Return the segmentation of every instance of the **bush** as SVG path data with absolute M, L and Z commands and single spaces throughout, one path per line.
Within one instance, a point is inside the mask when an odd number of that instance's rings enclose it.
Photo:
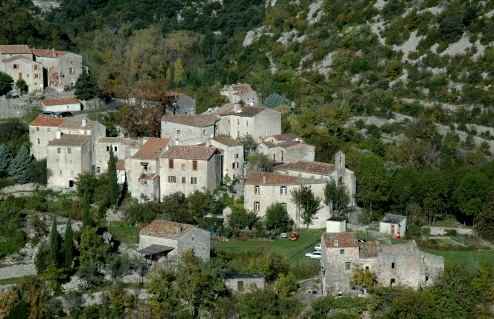
M 417 238 L 421 237 L 422 234 L 421 227 L 417 225 L 411 225 L 406 232 L 406 236 L 409 238 Z
M 449 43 L 453 43 L 458 41 L 462 37 L 464 25 L 461 17 L 457 16 L 449 16 L 439 23 L 439 27 L 437 32 L 437 37 L 440 42 L 445 41 Z
M 422 227 L 421 230 L 422 236 L 430 236 L 431 230 L 429 227 Z
M 457 230 L 453 229 L 445 229 L 444 231 L 446 236 L 458 236 L 458 234 Z

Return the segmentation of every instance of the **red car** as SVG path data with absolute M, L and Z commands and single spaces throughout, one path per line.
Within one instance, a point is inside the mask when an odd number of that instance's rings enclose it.
M 298 239 L 299 238 L 299 234 L 297 233 L 291 233 L 289 237 L 290 238 L 288 239 L 293 241 Z

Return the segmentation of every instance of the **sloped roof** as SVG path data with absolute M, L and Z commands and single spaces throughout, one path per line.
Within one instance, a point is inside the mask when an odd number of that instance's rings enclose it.
M 245 185 L 277 185 L 296 184 L 300 181 L 298 177 L 275 173 L 259 172 L 254 171 L 250 173 L 245 181 Z M 264 182 L 264 177 L 266 178 L 266 182 Z
M 64 120 L 64 118 L 60 118 L 46 117 L 40 115 L 36 118 L 30 123 L 30 126 L 43 126 L 58 127 Z
M 329 175 L 335 171 L 335 167 L 334 164 L 322 163 L 318 162 L 306 161 L 299 161 L 295 163 L 287 163 L 276 167 L 276 170 L 280 169 L 281 170 L 290 170 L 311 173 L 326 175 Z
M 227 103 L 213 111 L 213 114 L 220 115 L 224 115 L 228 114 L 234 110 L 234 105 L 231 103 Z
M 377 257 L 377 245 L 375 241 L 373 242 L 366 242 L 358 243 L 359 249 L 359 258 L 368 258 Z
M 117 161 L 116 164 L 116 170 L 125 170 L 125 160 L 123 159 L 121 159 Z
M 251 86 L 247 84 L 240 84 L 236 85 L 232 85 L 232 88 L 234 92 L 234 94 L 239 95 L 240 95 L 252 90 Z
M 41 102 L 43 105 L 48 106 L 60 105 L 71 104 L 81 104 L 81 101 L 78 99 L 74 97 L 69 98 L 51 99 L 46 99 Z
M 47 49 L 36 49 L 34 48 L 31 50 L 34 55 L 42 57 L 60 57 L 68 54 L 71 53 L 66 51 L 62 51 Z
M 357 234 L 348 232 L 349 233 L 325 233 L 324 236 L 324 240 L 327 248 L 350 247 L 359 247 L 356 235 Z
M 90 135 L 70 134 L 62 134 L 61 138 L 59 139 L 54 139 L 47 144 L 50 146 L 81 146 L 89 140 L 91 136 Z
M 153 174 L 147 174 L 141 173 L 140 177 L 139 175 L 139 180 L 153 180 L 157 178 L 158 176 L 159 175 L 155 173 Z
M 215 115 L 211 114 L 201 114 L 199 115 L 166 115 L 162 117 L 162 121 L 180 124 L 189 126 L 200 127 L 205 127 L 213 125 L 219 121 L 219 117 Z
M 381 222 L 396 224 L 398 224 L 405 220 L 406 218 L 406 216 L 400 215 L 390 214 L 386 214 L 381 220 Z
M 130 146 L 137 146 L 137 144 L 136 142 L 126 138 L 120 137 L 102 137 L 97 140 L 97 143 L 101 143 L 110 144 L 114 143 L 115 144 L 122 144 Z
M 5 54 L 16 54 L 14 53 L 23 54 L 30 54 L 32 53 L 30 48 L 26 45 L 0 45 L 0 53 Z
M 220 136 L 212 138 L 212 140 L 224 145 L 229 146 L 239 146 L 243 145 L 243 144 L 235 140 L 230 137 L 226 136 Z
M 97 122 L 89 120 L 85 120 L 75 119 L 64 118 L 64 120 L 59 127 L 62 129 L 83 129 L 88 130 L 86 129 L 91 129 L 95 126 Z M 86 125 L 83 125 L 83 121 L 86 121 Z
M 132 157 L 134 159 L 158 159 L 159 156 L 162 150 L 166 148 L 170 141 L 170 139 L 164 138 L 149 138 L 144 144 Z
M 278 147 L 285 148 L 285 149 L 290 148 L 302 146 L 310 147 L 315 148 L 315 146 L 303 142 L 291 141 L 285 141 L 277 144 Z
M 244 117 L 253 117 L 269 109 L 264 107 L 263 107 L 243 106 L 239 112 L 231 111 L 223 115 L 232 115 Z
M 302 141 L 302 137 L 301 139 L 299 136 L 292 133 L 285 133 L 283 134 L 273 135 L 269 137 L 271 137 L 275 140 L 280 142 L 281 141 L 294 141 L 297 139 L 301 141 Z M 269 138 L 268 136 L 267 138 Z
M 178 159 L 203 160 L 209 160 L 211 157 L 217 150 L 216 148 L 212 147 L 193 145 L 176 145 L 170 147 L 162 156 L 163 158 Z
M 162 238 L 175 239 L 179 238 L 185 233 L 196 227 L 189 224 L 178 223 L 169 221 L 161 220 L 155 220 L 147 226 L 142 229 L 139 233 L 141 235 L 156 237 Z
M 2 62 L 7 63 L 5 62 L 10 62 L 22 59 L 28 60 L 27 61 L 32 63 L 36 63 L 36 62 L 21 55 L 16 55 L 14 56 L 13 56 L 9 58 L 3 59 Z

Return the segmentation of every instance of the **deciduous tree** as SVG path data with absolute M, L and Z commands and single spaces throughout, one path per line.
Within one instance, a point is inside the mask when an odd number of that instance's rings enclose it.
M 300 212 L 300 216 L 303 224 L 305 224 L 307 229 L 314 219 L 318 211 L 322 208 L 321 203 L 321 198 L 315 196 L 310 187 L 303 185 L 300 186 L 302 187 L 291 190 L 292 202 L 297 206 L 297 210 Z
M 6 73 L 0 71 L 0 96 L 2 96 L 6 94 L 11 91 L 14 83 L 14 81 L 12 77 Z
M 337 185 L 335 181 L 327 182 L 324 188 L 324 202 L 331 210 L 333 216 L 345 216 L 349 209 L 350 198 L 347 192 L 346 186 L 342 184 Z
M 265 223 L 268 230 L 273 230 L 278 233 L 279 232 L 284 232 L 289 231 L 293 223 L 293 222 L 289 217 L 285 206 L 280 203 L 274 203 L 267 207 L 266 212 L 266 219 Z

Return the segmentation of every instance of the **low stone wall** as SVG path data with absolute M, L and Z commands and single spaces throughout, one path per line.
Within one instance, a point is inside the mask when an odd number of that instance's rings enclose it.
M 445 230 L 449 230 L 452 229 L 457 230 L 455 231 L 459 234 L 467 235 L 465 234 L 474 234 L 474 230 L 470 228 L 463 228 L 443 227 L 434 227 L 424 226 L 421 228 L 430 228 L 430 235 L 433 236 L 438 236 L 445 235 Z

